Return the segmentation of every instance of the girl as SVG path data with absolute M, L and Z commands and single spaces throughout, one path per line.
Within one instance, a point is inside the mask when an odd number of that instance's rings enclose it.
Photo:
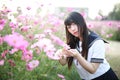
M 70 69 L 72 65 L 72 63 L 74 63 L 79 74 L 82 79 L 83 80 L 118 80 L 117 76 L 116 75 L 111 68 L 109 64 L 105 58 L 105 48 L 104 43 L 107 41 L 105 41 L 96 34 L 88 29 L 86 25 L 85 21 L 81 14 L 80 14 L 77 12 L 71 12 L 65 20 L 64 22 L 65 26 L 66 34 L 67 43 L 70 47 L 70 49 L 61 49 L 56 52 L 56 53 L 60 58 L 59 62 L 63 65 L 68 64 L 68 68 Z

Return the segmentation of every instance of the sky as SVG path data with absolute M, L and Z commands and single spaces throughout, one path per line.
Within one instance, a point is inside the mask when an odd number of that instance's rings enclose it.
M 105 15 L 106 15 L 113 10 L 114 6 L 116 3 L 120 3 L 120 0 L 51 0 L 51 2 L 56 6 L 58 6 L 71 7 L 69 6 L 74 7 L 84 7 L 89 9 L 89 16 L 94 17 L 97 15 L 99 10 L 101 10 L 104 16 Z
M 1 4 L 7 4 L 7 6 L 13 9 L 16 9 L 16 6 L 21 6 L 24 11 L 25 7 L 29 6 L 33 6 L 32 12 L 34 12 L 37 8 L 39 4 L 40 6 L 40 3 L 47 5 L 50 4 L 52 5 L 51 9 L 54 11 L 54 9 L 52 8 L 59 7 L 75 7 L 79 8 L 80 6 L 80 8 L 85 7 L 83 8 L 88 8 L 89 12 L 88 16 L 92 17 L 90 18 L 95 18 L 93 17 L 97 16 L 99 10 L 101 10 L 104 16 L 105 15 L 106 15 L 113 10 L 114 6 L 116 3 L 120 3 L 120 0 L 0 0 L 0 6 L 1 8 Z M 49 8 L 51 7 L 46 6 L 45 8 Z

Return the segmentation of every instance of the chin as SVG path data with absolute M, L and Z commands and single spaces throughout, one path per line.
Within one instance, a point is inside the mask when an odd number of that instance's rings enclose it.
M 75 35 L 75 37 L 78 37 L 78 35 Z

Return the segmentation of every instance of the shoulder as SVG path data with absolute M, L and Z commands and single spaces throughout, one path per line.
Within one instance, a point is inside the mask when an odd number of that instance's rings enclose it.
M 94 42 L 91 47 L 104 47 L 104 41 L 101 39 L 95 41 Z
M 90 48 L 93 49 L 100 50 L 104 50 L 105 46 L 105 44 L 103 40 L 99 39 L 99 40 L 94 41 L 94 43 L 92 44 Z
M 93 58 L 104 58 L 105 56 L 105 45 L 103 40 L 96 40 L 93 44 L 89 49 L 89 56 L 91 56 Z
M 93 43 L 93 45 L 96 44 L 104 44 L 104 41 L 101 39 L 97 40 Z

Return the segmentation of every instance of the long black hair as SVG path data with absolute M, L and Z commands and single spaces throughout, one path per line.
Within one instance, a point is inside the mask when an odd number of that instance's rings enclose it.
M 83 57 L 86 59 L 87 59 L 88 51 L 88 42 L 87 44 L 88 40 L 88 29 L 85 21 L 83 17 L 80 13 L 76 12 L 71 12 L 65 20 L 64 23 L 65 24 L 66 36 L 67 44 L 70 45 L 71 48 L 74 49 L 76 48 L 76 45 L 78 45 L 80 40 L 82 41 L 82 52 L 81 52 Z M 78 29 L 79 36 L 77 37 L 74 36 L 68 31 L 67 26 L 69 26 L 73 23 L 75 23 L 77 25 Z M 68 67 L 70 70 L 73 61 L 73 57 L 69 57 L 68 60 Z M 82 39 L 79 38 L 82 37 Z

